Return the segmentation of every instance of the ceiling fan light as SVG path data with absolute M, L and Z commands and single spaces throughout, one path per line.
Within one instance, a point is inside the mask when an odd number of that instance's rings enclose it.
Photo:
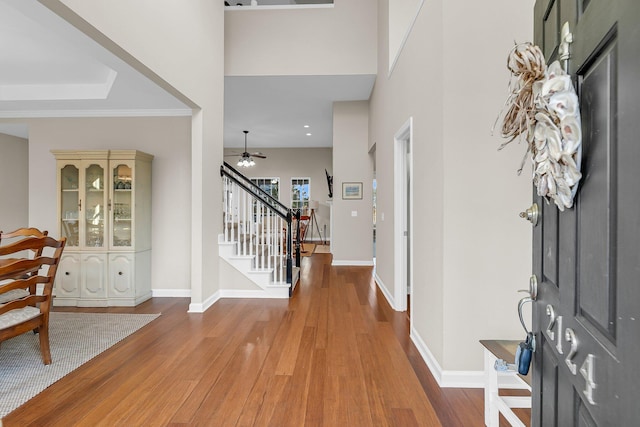
M 254 166 L 256 164 L 254 160 L 250 154 L 247 150 L 247 134 L 250 132 L 246 130 L 242 132 L 245 134 L 244 148 L 244 152 L 242 153 L 240 158 L 237 163 L 238 167 L 244 167 L 246 168 Z M 256 153 L 259 154 L 261 153 Z

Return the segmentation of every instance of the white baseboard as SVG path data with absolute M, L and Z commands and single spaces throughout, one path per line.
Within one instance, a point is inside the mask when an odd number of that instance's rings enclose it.
M 427 366 L 441 388 L 484 388 L 484 371 L 444 371 L 418 333 L 413 328 L 410 337 L 416 346 Z
M 331 265 L 334 266 L 373 266 L 374 264 L 372 260 L 337 260 L 333 259 Z
M 289 298 L 289 286 L 279 288 L 275 288 L 275 287 L 271 290 L 245 290 L 225 289 L 219 290 L 220 298 L 268 298 L 272 299 L 277 298 Z
M 203 313 L 222 297 L 220 297 L 220 291 L 218 291 L 201 303 L 191 303 L 189 306 L 188 313 Z
M 177 297 L 182 298 L 187 297 L 191 297 L 191 289 L 152 289 L 152 297 L 156 298 L 157 297 Z
M 393 298 L 388 289 L 384 284 L 377 274 L 378 273 L 374 273 L 374 279 L 378 287 L 385 297 L 392 308 L 397 311 L 394 298 Z

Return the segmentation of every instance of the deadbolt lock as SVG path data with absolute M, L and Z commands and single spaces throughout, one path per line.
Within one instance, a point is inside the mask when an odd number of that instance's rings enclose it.
M 533 226 L 536 226 L 538 222 L 539 214 L 539 209 L 537 203 L 533 203 L 530 208 L 529 208 L 525 211 L 520 213 L 519 216 L 524 219 L 525 219 L 532 223 Z

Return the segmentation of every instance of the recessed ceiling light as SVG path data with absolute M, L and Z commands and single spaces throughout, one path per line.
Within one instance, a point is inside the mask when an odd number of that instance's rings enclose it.
M 311 126 L 307 125 L 302 126 L 305 128 L 309 128 Z
M 310 136 L 313 134 L 310 133 L 306 133 L 306 136 Z

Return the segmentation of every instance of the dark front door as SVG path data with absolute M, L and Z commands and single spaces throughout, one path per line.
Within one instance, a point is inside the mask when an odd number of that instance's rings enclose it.
M 562 24 L 568 21 L 573 35 L 568 70 L 573 77 L 580 101 L 583 139 L 582 166 L 583 177 L 572 209 L 559 212 L 554 205 L 537 198 L 541 211 L 541 220 L 534 229 L 534 272 L 538 279 L 538 296 L 533 313 L 537 347 L 534 357 L 532 426 L 640 426 L 640 0 L 537 0 L 535 7 L 535 41 L 543 50 L 548 61 L 557 58 Z

